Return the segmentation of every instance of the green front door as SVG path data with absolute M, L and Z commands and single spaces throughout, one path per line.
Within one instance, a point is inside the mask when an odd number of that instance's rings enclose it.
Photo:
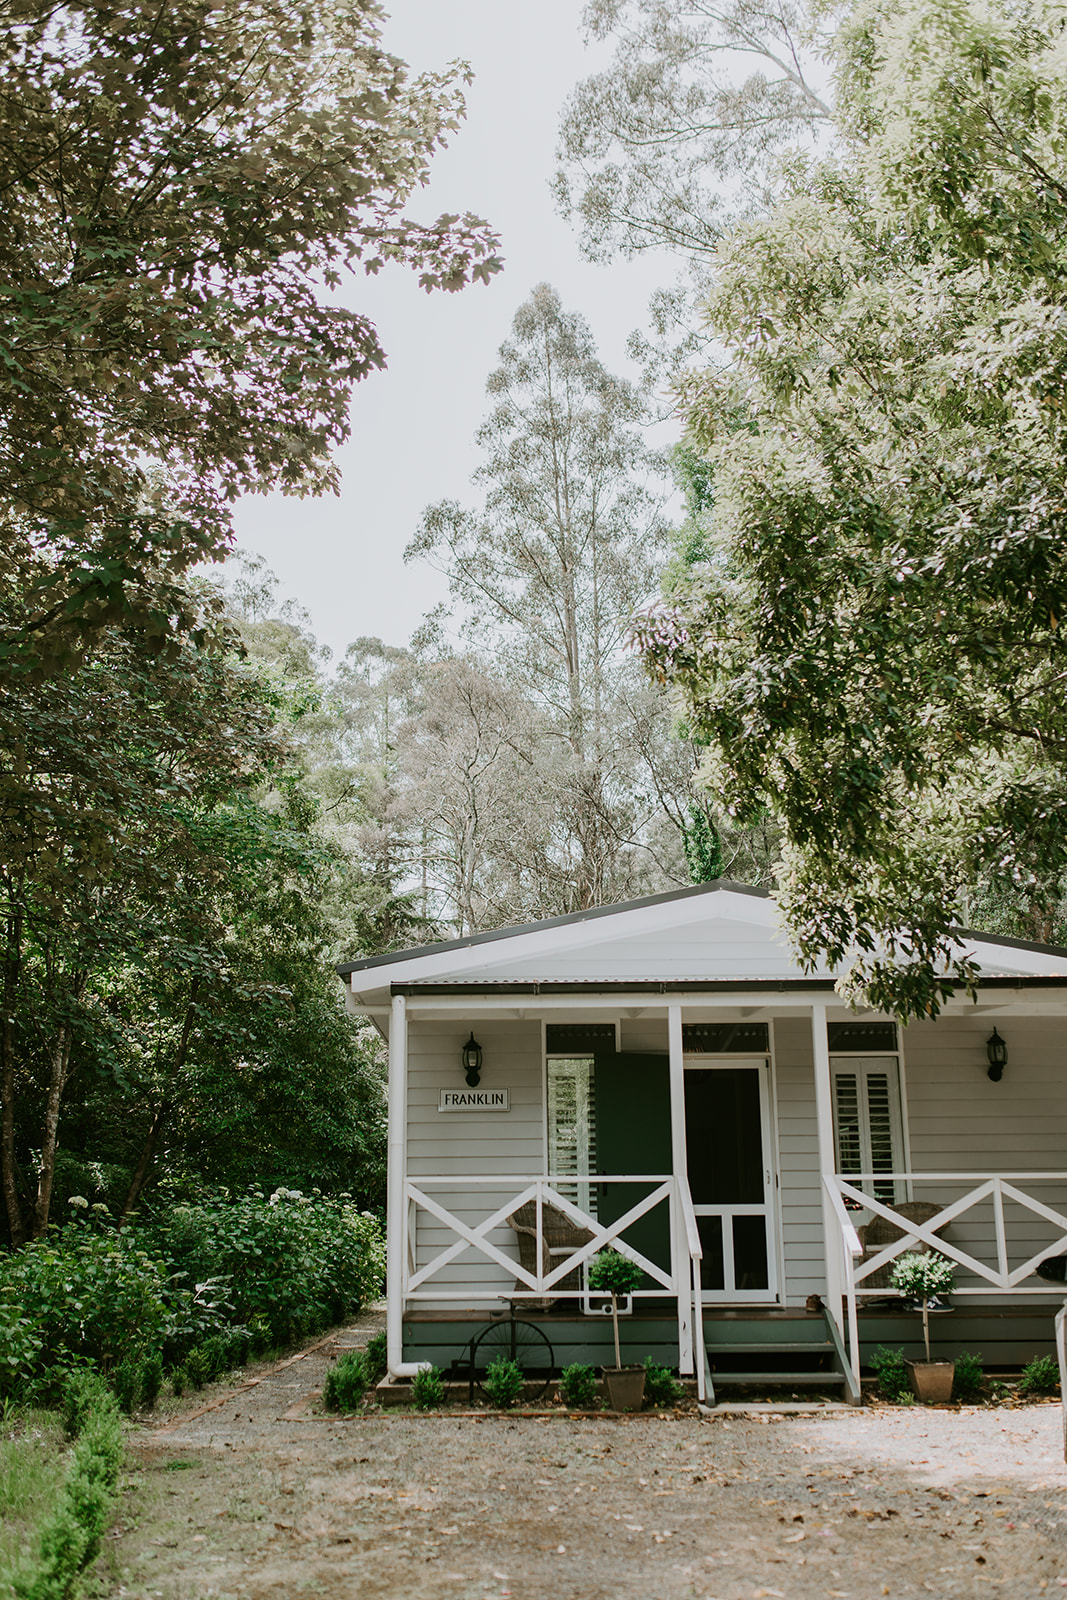
M 600 1175 L 623 1174 L 634 1176 L 645 1173 L 661 1178 L 672 1173 L 668 1056 L 664 1055 L 627 1053 L 597 1053 L 595 1073 L 597 1168 Z M 665 1199 L 649 1214 L 638 1219 L 625 1231 L 624 1240 L 668 1272 L 671 1264 L 669 1208 Z M 603 1222 L 614 1221 L 651 1192 L 651 1183 L 608 1183 L 598 1186 L 598 1219 Z M 654 1287 L 650 1279 L 643 1287 Z

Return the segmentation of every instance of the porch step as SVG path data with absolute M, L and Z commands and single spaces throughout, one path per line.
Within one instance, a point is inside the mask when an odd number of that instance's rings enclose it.
M 809 1369 L 801 1371 L 722 1371 L 714 1369 L 713 1379 L 716 1390 L 724 1386 L 751 1386 L 786 1385 L 791 1387 L 812 1386 L 818 1387 L 843 1385 L 845 1381 L 844 1375 L 839 1371 L 824 1370 L 820 1371 Z
M 717 1342 L 708 1344 L 709 1357 L 721 1354 L 758 1354 L 762 1355 L 787 1353 L 796 1354 L 833 1354 L 834 1348 L 829 1340 L 818 1339 L 798 1342 L 760 1341 L 736 1342 Z

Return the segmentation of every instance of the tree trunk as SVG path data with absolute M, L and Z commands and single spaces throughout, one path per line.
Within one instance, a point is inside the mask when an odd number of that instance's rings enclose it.
M 72 1026 L 68 1022 L 60 1024 L 53 1044 L 44 1122 L 42 1133 L 41 1162 L 36 1201 L 33 1212 L 32 1237 L 36 1238 L 43 1234 L 48 1226 L 58 1138 L 58 1130 L 61 1101 L 68 1074 L 73 1039 Z
M 173 1100 L 165 1099 L 157 1106 L 124 1202 L 120 1221 L 125 1222 L 129 1219 L 139 1199 L 145 1185 L 155 1154 L 161 1130 L 173 1106 Z
M 149 1175 L 162 1129 L 174 1105 L 173 1089 L 187 1057 L 194 1015 L 195 1003 L 199 993 L 200 983 L 199 977 L 191 981 L 189 998 L 185 1010 L 182 1030 L 165 1093 L 156 1108 L 123 1205 L 120 1221 L 125 1222 L 129 1218 L 138 1202 Z
M 2 1029 L 0 1033 L 0 1048 L 2 1055 L 0 1079 L 0 1163 L 5 1204 L 12 1246 L 17 1248 L 25 1242 L 26 1230 L 18 1190 L 15 1157 L 14 1125 L 15 1072 L 14 1017 L 20 971 L 22 920 L 21 912 L 15 911 L 8 916 L 4 960 Z

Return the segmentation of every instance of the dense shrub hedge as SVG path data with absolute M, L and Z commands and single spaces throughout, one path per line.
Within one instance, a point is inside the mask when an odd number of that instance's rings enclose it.
M 47 1401 L 57 1401 L 70 1371 L 86 1367 L 105 1373 L 126 1411 L 156 1398 L 165 1372 L 194 1387 L 264 1350 L 310 1334 L 349 1314 L 381 1289 L 385 1243 L 379 1221 L 346 1201 L 281 1189 L 269 1196 L 255 1192 L 236 1198 L 222 1194 L 154 1213 L 118 1228 L 104 1212 L 87 1212 L 20 1250 L 0 1257 L 0 1395 L 26 1393 Z
M 16 1579 L 13 1586 L 19 1600 L 67 1600 L 76 1590 L 79 1576 L 95 1559 L 109 1520 L 123 1457 L 121 1422 L 116 1401 L 98 1373 L 76 1372 L 68 1377 L 64 1399 L 64 1418 L 68 1434 L 76 1440 L 68 1475 L 56 1506 L 42 1526 L 39 1557 L 32 1572 Z
M 180 1205 L 156 1225 L 155 1235 L 172 1271 L 183 1273 L 190 1284 L 223 1278 L 232 1307 L 231 1320 L 244 1325 L 265 1324 L 275 1343 L 285 1343 L 335 1322 L 379 1292 L 384 1268 L 383 1235 L 377 1219 L 343 1200 L 330 1200 L 281 1189 L 267 1199 L 255 1193 L 222 1205 L 211 1203 Z

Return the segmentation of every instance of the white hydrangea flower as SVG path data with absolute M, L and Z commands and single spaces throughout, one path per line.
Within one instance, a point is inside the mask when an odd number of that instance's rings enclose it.
M 89 1209 L 89 1203 L 85 1197 L 78 1195 L 73 1195 L 69 1197 L 68 1204 L 81 1209 Z

